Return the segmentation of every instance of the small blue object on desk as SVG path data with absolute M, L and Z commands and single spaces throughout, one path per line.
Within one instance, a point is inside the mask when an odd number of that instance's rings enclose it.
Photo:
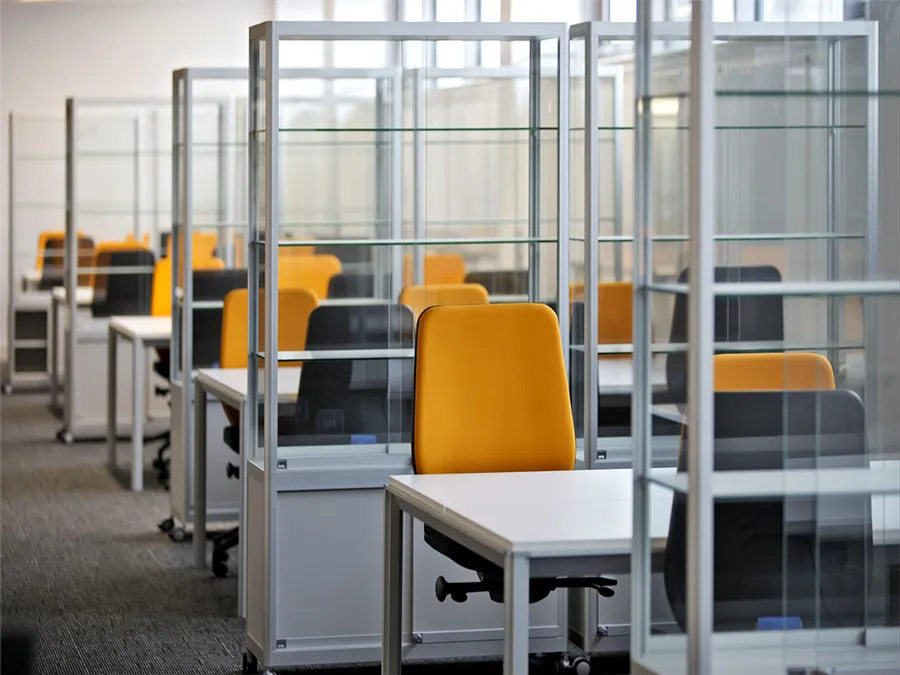
M 355 434 L 351 434 L 350 440 L 352 445 L 363 444 L 375 444 L 377 440 L 376 435 Z
M 802 630 L 802 622 L 799 617 L 758 617 L 757 631 L 764 631 Z

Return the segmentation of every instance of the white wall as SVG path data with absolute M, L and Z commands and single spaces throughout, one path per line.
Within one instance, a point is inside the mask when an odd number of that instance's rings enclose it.
M 109 1 L 72 0 L 60 2 L 3 2 L 0 6 L 0 104 L 3 114 L 3 131 L 0 143 L 0 265 L 5 269 L 0 279 L 0 325 L 3 344 L 6 339 L 6 268 L 8 239 L 6 120 L 10 111 L 26 115 L 48 115 L 62 119 L 66 97 L 132 98 L 170 97 L 172 70 L 183 67 L 246 67 L 248 60 L 248 26 L 275 17 L 275 0 L 127 0 Z M 17 230 L 17 238 L 37 238 L 38 225 L 32 234 L 23 224 Z M 47 194 L 62 194 L 62 186 L 48 186 Z M 58 171 L 49 172 L 55 184 Z

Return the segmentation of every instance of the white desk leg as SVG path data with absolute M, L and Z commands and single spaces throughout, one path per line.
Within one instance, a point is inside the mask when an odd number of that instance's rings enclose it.
M 509 554 L 506 558 L 504 566 L 504 602 L 505 618 L 503 675 L 528 675 L 529 667 L 529 639 L 530 623 L 529 610 L 530 562 L 528 558 Z
M 402 633 L 403 543 L 403 516 L 395 497 L 388 491 L 384 489 L 384 553 L 383 576 L 383 619 L 382 664 L 381 671 L 382 675 L 399 675 L 401 667 Z
M 193 520 L 194 524 L 193 539 L 193 545 L 195 565 L 199 568 L 205 567 L 206 540 L 206 513 L 207 499 L 206 492 L 207 484 L 206 475 L 207 461 L 206 434 L 207 430 L 206 415 L 206 395 L 200 380 L 194 377 L 194 393 L 193 473 L 194 477 L 193 502 Z M 189 388 L 184 395 L 190 395 Z
M 117 412 L 116 408 L 117 394 L 117 374 L 116 370 L 117 360 L 117 334 L 111 326 L 108 331 L 107 398 L 107 429 L 108 463 L 110 470 L 115 471 L 117 464 Z
M 239 444 L 240 452 L 239 459 L 241 490 L 239 517 L 239 614 L 240 618 L 246 618 L 247 594 L 246 574 L 247 566 L 247 549 L 246 522 L 249 456 L 250 452 L 249 435 L 250 422 L 249 409 L 249 404 L 245 396 L 240 407 L 240 431 Z
M 132 384 L 133 388 L 132 397 L 133 408 L 132 415 L 132 459 L 131 486 L 133 491 L 140 492 L 143 488 L 143 466 L 144 406 L 146 359 L 146 354 L 143 340 L 137 337 L 133 342 L 133 379 Z

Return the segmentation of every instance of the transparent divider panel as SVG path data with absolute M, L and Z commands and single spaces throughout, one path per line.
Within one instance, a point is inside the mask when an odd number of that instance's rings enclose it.
M 11 166 L 13 191 L 10 196 L 11 222 L 13 244 L 11 277 L 13 281 L 11 292 L 17 294 L 36 288 L 45 269 L 48 277 L 57 275 L 61 284 L 64 249 L 57 244 L 65 226 L 65 127 L 63 119 L 14 114 L 9 117 L 12 128 Z M 55 235 L 49 249 L 47 245 L 48 235 Z
M 870 199 L 877 185 L 876 92 L 871 91 L 865 38 L 770 37 L 733 40 L 719 34 L 715 47 L 715 240 L 713 246 L 714 320 L 710 326 L 716 355 L 710 369 L 713 394 L 712 431 L 713 561 L 693 571 L 713 578 L 712 672 L 792 672 L 790 668 L 819 669 L 823 672 L 859 672 L 862 666 L 895 667 L 900 640 L 896 627 L 896 592 L 889 589 L 898 564 L 896 546 L 885 546 L 897 533 L 896 509 L 900 495 L 900 464 L 880 398 L 848 381 L 848 365 L 861 356 L 866 368 L 893 367 L 897 349 L 872 341 L 874 311 L 897 301 L 898 278 L 872 272 L 869 257 L 878 223 Z M 665 537 L 661 566 L 674 635 L 644 634 L 654 672 L 687 672 L 688 579 L 691 575 L 688 450 L 691 434 L 688 400 L 690 363 L 686 351 L 693 337 L 688 328 L 690 89 L 687 45 L 659 41 L 652 62 L 652 159 L 643 189 L 650 185 L 652 247 L 647 296 L 651 306 L 654 360 L 662 359 L 661 382 L 666 401 L 654 400 L 654 442 L 645 456 L 652 481 L 648 540 Z M 658 458 L 658 417 L 683 423 L 675 468 Z

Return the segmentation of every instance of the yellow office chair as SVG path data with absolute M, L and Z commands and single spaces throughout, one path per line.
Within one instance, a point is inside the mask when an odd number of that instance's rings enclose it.
M 125 239 L 125 243 L 139 243 L 145 247 L 149 248 L 150 244 L 150 238 L 149 234 L 145 234 L 141 237 L 140 241 L 132 234 L 128 234 Z
M 172 283 L 171 264 L 171 257 L 166 257 L 159 260 L 155 265 L 154 269 L 151 302 L 151 316 L 171 316 L 171 287 Z M 195 258 L 193 269 L 198 270 L 225 269 L 225 264 L 220 258 L 210 258 L 199 260 Z
M 249 293 L 246 288 L 230 291 L 225 297 L 223 309 L 219 364 L 221 368 L 246 368 L 249 351 L 248 342 L 248 307 Z M 308 289 L 300 288 L 283 288 L 278 291 L 279 304 L 278 311 L 279 334 L 278 338 L 279 350 L 286 351 L 300 351 L 305 348 L 307 328 L 310 314 L 319 304 L 315 293 Z M 264 291 L 261 289 L 259 307 L 259 344 L 263 345 L 265 337 L 265 314 Z M 239 412 L 225 405 L 226 414 L 233 425 L 238 426 Z M 279 364 L 279 367 L 293 366 L 298 368 L 302 363 Z
M 415 473 L 422 474 L 573 470 L 576 456 L 574 427 L 557 317 L 549 307 L 539 304 L 491 304 L 481 305 L 429 307 L 419 318 L 416 345 L 412 456 Z M 425 527 L 426 543 L 458 564 L 479 574 L 480 582 L 450 583 L 439 577 L 435 589 L 438 600 L 465 601 L 469 593 L 488 592 L 494 602 L 503 602 L 503 569 L 431 528 Z M 530 602 L 538 602 L 556 589 L 566 587 L 593 588 L 606 597 L 612 596 L 616 580 L 601 576 L 531 579 Z
M 835 390 L 834 372 L 830 363 L 823 355 L 812 353 L 767 353 L 722 354 L 714 356 L 713 364 L 714 372 L 714 388 L 715 392 L 814 390 Z
M 194 232 L 192 235 L 192 257 L 194 261 L 205 259 L 212 258 L 218 245 L 218 232 Z M 171 257 L 172 253 L 172 237 L 170 236 L 167 241 L 166 257 Z M 180 235 L 180 251 L 184 250 L 183 241 L 183 231 Z
M 249 294 L 247 288 L 229 292 L 224 302 L 220 355 L 220 368 L 247 367 L 248 343 L 248 304 Z M 312 291 L 300 288 L 289 288 L 278 290 L 279 308 L 279 331 L 278 342 L 279 350 L 290 351 L 299 351 L 305 348 L 309 316 L 318 305 L 318 299 Z M 234 528 L 217 536 L 214 540 L 212 556 L 212 569 L 216 577 L 227 576 L 228 551 L 239 543 L 239 528 Z M 240 454 L 240 414 L 238 410 L 223 404 L 225 412 L 231 426 L 225 429 L 224 440 L 233 452 Z M 265 338 L 265 324 L 264 291 L 260 291 L 259 336 L 260 344 Z M 229 463 L 226 474 L 230 477 L 239 478 L 240 468 Z M 302 364 L 294 362 L 289 365 L 296 367 Z
M 435 253 L 424 255 L 424 285 L 453 284 L 461 284 L 465 282 L 466 270 L 465 261 L 461 255 L 454 253 Z M 412 254 L 406 254 L 404 258 L 403 285 L 406 287 L 414 285 L 414 258 Z
M 39 234 L 37 246 L 37 254 L 35 268 L 38 272 L 42 272 L 44 267 L 45 258 L 49 248 L 53 254 L 53 260 L 51 264 L 55 267 L 63 267 L 63 261 L 59 258 L 64 250 L 65 231 L 44 231 Z M 85 234 L 79 230 L 76 235 L 80 238 L 84 238 Z
M 100 242 L 94 250 L 94 255 L 91 267 L 96 268 L 104 266 L 99 262 L 103 259 L 108 259 L 110 253 L 116 252 L 133 251 L 145 251 L 150 249 L 139 242 L 115 241 Z M 89 275 L 87 285 L 93 289 L 97 281 L 97 273 L 92 270 Z
M 461 284 L 427 285 L 405 287 L 401 293 L 399 300 L 400 304 L 408 306 L 412 310 L 415 321 L 429 306 L 460 305 L 483 305 L 489 303 L 489 295 L 483 285 L 470 283 Z
M 319 299 L 326 299 L 328 295 L 328 289 L 331 278 L 342 272 L 342 263 L 336 256 L 329 254 L 297 255 L 292 247 L 279 248 L 279 261 L 278 270 L 279 288 L 306 288 L 314 292 Z

